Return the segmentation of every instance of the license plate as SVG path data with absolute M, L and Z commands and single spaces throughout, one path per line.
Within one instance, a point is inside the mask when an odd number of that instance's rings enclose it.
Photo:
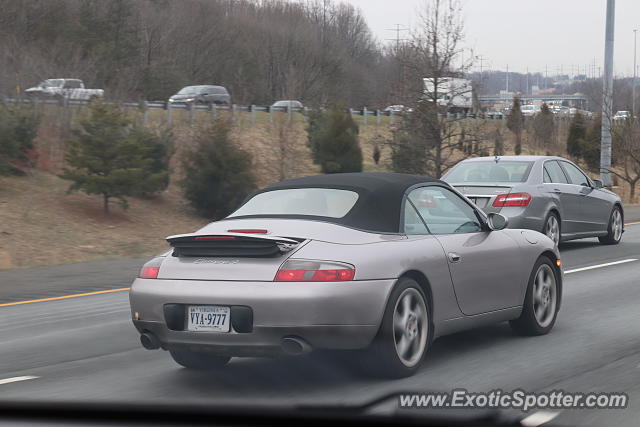
M 230 329 L 230 308 L 222 306 L 189 306 L 187 314 L 188 331 L 228 332 Z

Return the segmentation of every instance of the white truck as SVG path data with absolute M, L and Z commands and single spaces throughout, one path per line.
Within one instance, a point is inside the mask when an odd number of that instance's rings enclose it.
M 104 96 L 104 89 L 86 89 L 82 80 L 65 78 L 57 78 L 55 79 L 49 79 L 45 80 L 36 86 L 26 89 L 25 92 L 29 97 L 48 98 L 78 100 L 85 100 L 87 101 Z
M 424 85 L 425 97 L 429 100 L 441 106 L 446 107 L 447 112 L 454 113 L 467 113 L 472 109 L 473 103 L 473 88 L 471 80 L 451 77 L 441 77 L 437 79 L 430 78 L 424 78 Z M 434 87 L 437 80 L 437 88 Z

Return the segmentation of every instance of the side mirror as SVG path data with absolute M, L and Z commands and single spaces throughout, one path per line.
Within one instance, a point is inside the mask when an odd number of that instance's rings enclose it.
M 595 188 L 598 189 L 599 189 L 603 188 L 603 184 L 601 180 L 592 180 Z
M 487 217 L 489 226 L 492 231 L 498 231 L 507 228 L 508 224 L 508 218 L 501 214 L 497 213 L 489 213 Z

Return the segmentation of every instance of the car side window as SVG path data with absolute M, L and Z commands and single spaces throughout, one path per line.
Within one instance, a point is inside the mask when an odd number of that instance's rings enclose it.
M 568 182 L 566 177 L 562 169 L 557 161 L 548 161 L 544 163 L 545 179 L 545 183 L 547 182 L 546 177 L 547 173 L 549 176 L 550 182 L 555 183 L 567 184 Z
M 585 174 L 578 168 L 572 164 L 567 162 L 562 162 L 562 165 L 568 176 L 571 184 L 585 186 L 590 187 L 589 181 Z
M 459 196 L 452 191 L 443 187 L 437 186 L 429 186 L 416 189 L 411 192 L 408 197 L 428 227 L 429 232 L 436 234 L 470 233 L 482 231 L 482 224 L 474 208 Z
M 415 208 L 409 200 L 406 199 L 404 209 L 404 230 L 405 234 L 412 235 L 418 235 L 429 234 L 429 230 L 427 229 Z

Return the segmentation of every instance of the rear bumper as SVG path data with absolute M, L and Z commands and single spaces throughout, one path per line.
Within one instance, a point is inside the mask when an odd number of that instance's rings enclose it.
M 266 355 L 281 352 L 283 338 L 292 336 L 304 340 L 313 348 L 340 349 L 351 349 L 364 348 L 370 344 L 378 330 L 387 300 L 395 281 L 391 279 L 385 280 L 326 283 L 240 282 L 177 280 L 157 280 L 136 279 L 131 288 L 130 301 L 134 325 L 141 332 L 151 332 L 156 336 L 164 349 L 188 348 L 238 356 Z M 230 333 L 200 332 L 191 332 L 184 330 L 184 322 L 169 319 L 166 308 L 186 305 L 219 305 L 232 307 L 231 323 L 234 324 L 234 307 L 249 308 L 251 315 L 249 331 L 236 331 L 232 325 Z

